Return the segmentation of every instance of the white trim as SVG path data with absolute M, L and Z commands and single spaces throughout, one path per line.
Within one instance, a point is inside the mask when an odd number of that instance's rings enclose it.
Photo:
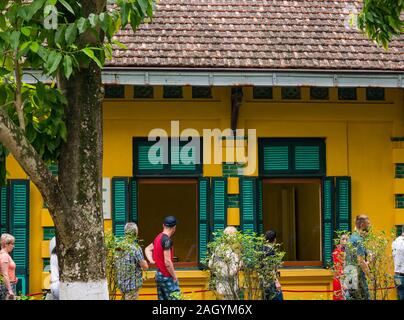
M 230 71 L 226 72 L 210 71 L 194 71 L 146 70 L 118 70 L 104 69 L 102 73 L 103 84 L 139 85 L 188 85 L 211 86 L 238 86 L 242 85 L 249 86 L 312 86 L 335 87 L 374 87 L 397 88 L 404 88 L 404 73 L 365 73 L 319 72 L 266 72 Z M 42 81 L 49 81 L 49 79 L 41 75 L 41 71 L 26 71 L 32 74 Z M 35 83 L 36 81 L 34 77 L 28 75 L 24 75 L 23 80 L 29 83 Z

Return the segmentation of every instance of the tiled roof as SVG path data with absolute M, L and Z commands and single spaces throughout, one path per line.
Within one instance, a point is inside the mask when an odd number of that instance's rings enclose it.
M 114 49 L 114 59 L 107 65 L 115 67 L 225 68 L 260 69 L 291 69 L 380 70 L 404 70 L 404 35 L 392 42 L 387 53 L 383 48 L 379 48 L 358 31 L 346 26 L 350 8 L 357 2 L 350 0 L 302 0 L 298 1 L 240 0 L 159 0 L 152 23 L 142 25 L 135 33 L 129 29 L 120 32 L 117 36 L 118 40 L 126 44 L 129 50 Z

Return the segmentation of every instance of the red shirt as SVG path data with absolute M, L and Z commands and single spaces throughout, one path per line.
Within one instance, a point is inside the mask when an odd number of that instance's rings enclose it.
M 345 300 L 341 284 L 340 279 L 343 274 L 344 264 L 344 252 L 341 246 L 342 245 L 337 245 L 335 249 L 332 254 L 332 257 L 334 265 L 335 273 L 334 272 L 333 287 L 333 300 Z
M 168 271 L 165 264 L 164 255 L 164 250 L 170 250 L 170 258 L 172 262 L 173 260 L 173 249 L 172 242 L 169 236 L 163 233 L 161 233 L 154 239 L 153 244 L 154 247 L 153 252 L 153 258 L 157 267 L 162 274 L 166 277 L 172 277 L 170 273 Z

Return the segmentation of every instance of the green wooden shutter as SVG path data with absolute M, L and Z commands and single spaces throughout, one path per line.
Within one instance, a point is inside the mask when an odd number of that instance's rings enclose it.
M 295 170 L 303 170 L 316 171 L 320 170 L 320 146 L 300 145 L 302 146 L 295 146 Z
M 176 172 L 193 172 L 196 170 L 196 166 L 197 158 L 196 160 L 197 153 L 194 146 L 193 145 L 189 151 L 188 149 L 188 157 L 192 158 L 192 160 L 188 163 L 184 163 L 181 158 L 181 152 L 185 152 L 184 147 L 184 145 L 188 142 L 184 142 L 180 141 L 180 145 L 171 145 L 171 170 L 175 171 Z
M 347 176 L 348 177 L 336 177 L 336 230 L 341 231 L 345 230 L 346 231 L 351 231 L 351 178 Z
M 168 150 L 164 150 L 164 145 L 159 145 L 155 146 L 156 142 L 148 140 L 144 138 L 133 138 L 133 156 L 134 162 L 133 175 L 157 175 L 162 173 L 162 171 L 167 170 L 169 164 L 165 164 L 157 161 L 162 159 L 164 161 L 169 159 L 164 156 L 168 156 L 167 151 Z M 149 152 L 150 150 L 153 150 L 149 153 Z
M 212 178 L 212 211 L 211 215 L 212 223 L 212 232 L 216 232 L 220 230 L 224 230 L 227 224 L 227 178 L 218 178 L 214 177 L 216 178 Z
M 287 172 L 289 169 L 289 145 L 275 145 L 273 146 L 264 146 L 263 150 L 264 164 L 264 170 L 270 172 Z
M 0 187 L 0 233 L 2 234 L 8 232 L 9 229 L 8 224 L 9 219 L 8 216 L 8 211 L 7 198 L 8 188 L 6 187 Z
M 241 227 L 243 233 L 248 233 L 257 232 L 257 202 L 257 178 L 249 177 L 240 177 L 240 203 Z
M 334 177 L 326 177 L 323 179 L 322 190 L 322 226 L 323 236 L 322 234 L 323 242 L 322 246 L 323 250 L 323 262 L 325 266 L 329 265 L 332 260 L 333 241 L 334 231 L 334 194 Z
M 209 196 L 210 180 L 207 178 L 199 178 L 199 202 L 198 206 L 199 210 L 199 242 L 198 259 L 200 267 L 204 267 L 204 262 L 206 258 L 207 251 L 207 247 L 209 235 Z
M 138 186 L 136 178 L 130 178 L 129 183 L 130 209 L 130 215 L 129 220 L 133 222 L 138 223 Z
M 257 184 L 258 205 L 257 207 L 258 211 L 257 216 L 257 230 L 260 235 L 264 234 L 263 212 L 263 184 L 261 179 L 258 179 Z
M 128 220 L 129 214 L 129 192 L 128 188 L 129 178 L 125 177 L 113 177 L 112 180 L 112 211 L 113 233 L 117 236 L 124 236 L 124 226 Z
M 16 264 L 16 275 L 19 279 L 18 283 L 17 292 L 21 291 L 24 295 L 28 293 L 28 286 L 29 282 L 28 278 L 29 272 L 29 189 L 30 185 L 29 180 L 21 180 L 9 180 L 10 203 L 9 204 L 9 220 L 10 232 L 15 238 L 15 246 L 12 252 L 13 259 Z

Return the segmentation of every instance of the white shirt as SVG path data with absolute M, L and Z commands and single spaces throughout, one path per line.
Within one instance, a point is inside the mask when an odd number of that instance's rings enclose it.
M 397 237 L 393 243 L 392 242 L 392 247 L 394 263 L 395 272 L 402 273 L 404 273 L 404 236 L 402 235 L 398 237 Z
M 50 272 L 51 270 L 50 277 L 50 288 L 53 295 L 55 299 L 59 299 L 59 276 L 58 259 L 56 254 L 54 253 L 52 254 L 53 249 L 56 247 L 56 239 L 57 238 L 53 237 L 50 242 Z

